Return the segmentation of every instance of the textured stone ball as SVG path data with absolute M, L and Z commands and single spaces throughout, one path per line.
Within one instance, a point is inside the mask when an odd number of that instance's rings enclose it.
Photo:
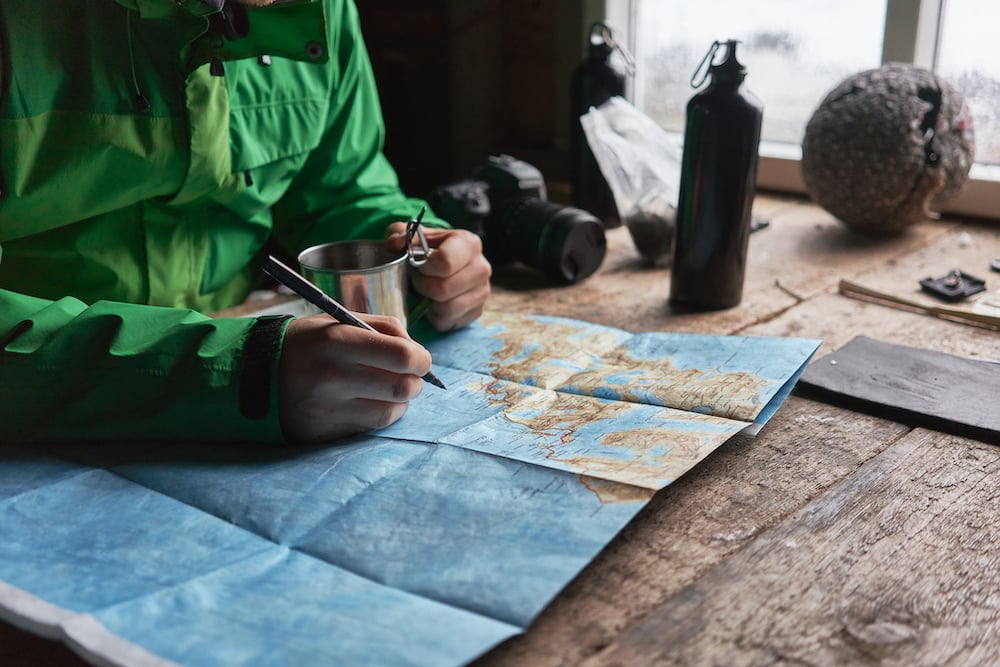
M 871 234 L 893 234 L 918 221 L 937 217 L 933 210 L 944 199 L 957 193 L 967 180 L 974 154 L 972 122 L 965 100 L 954 87 L 930 71 L 910 65 L 892 64 L 851 76 L 831 90 L 810 118 L 803 138 L 801 172 L 810 196 L 820 205 L 851 228 Z

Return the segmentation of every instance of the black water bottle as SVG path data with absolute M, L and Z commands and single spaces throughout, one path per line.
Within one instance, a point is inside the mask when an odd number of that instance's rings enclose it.
M 579 118 L 588 112 L 591 107 L 597 107 L 615 96 L 625 96 L 626 90 L 627 70 L 613 62 L 612 56 L 616 50 L 622 55 L 626 65 L 631 66 L 631 58 L 621 45 L 617 44 L 609 27 L 603 23 L 595 23 L 591 28 L 589 41 L 588 58 L 573 71 L 571 82 L 571 168 L 572 202 L 575 207 L 588 211 L 600 220 L 605 227 L 615 227 L 622 223 L 610 189 L 590 149 Z
M 744 86 L 746 68 L 736 60 L 736 40 L 714 43 L 692 77 L 692 86 L 698 88 L 707 77 L 712 77 L 708 87 L 692 97 L 687 106 L 680 184 L 671 273 L 670 303 L 683 310 L 712 310 L 732 307 L 741 302 L 756 177 L 763 108 L 759 99 Z M 715 56 L 724 47 L 723 61 L 714 63 Z M 707 62 L 709 71 L 696 81 Z

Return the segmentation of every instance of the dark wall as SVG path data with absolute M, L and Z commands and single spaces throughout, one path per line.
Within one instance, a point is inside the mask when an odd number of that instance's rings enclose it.
M 363 30 L 377 80 L 387 131 L 385 151 L 399 173 L 404 189 L 419 196 L 437 183 L 442 183 L 454 173 L 450 144 L 452 78 L 449 69 L 449 39 L 447 3 L 439 0 L 406 0 L 398 2 L 379 0 L 359 0 L 358 4 Z
M 538 166 L 548 180 L 551 199 L 564 199 L 569 164 L 569 81 L 582 49 L 581 14 L 578 1 L 563 0 L 358 0 L 359 12 L 379 88 L 387 130 L 386 153 L 395 166 L 408 193 L 424 197 L 433 187 L 465 177 L 490 154 L 507 153 Z

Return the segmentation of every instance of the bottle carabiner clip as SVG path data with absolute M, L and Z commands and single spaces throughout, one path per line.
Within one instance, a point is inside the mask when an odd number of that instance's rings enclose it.
M 709 76 L 715 55 L 718 51 L 721 45 L 719 41 L 715 40 L 697 67 L 690 80 L 691 88 L 697 88 L 701 86 Z M 698 77 L 699 73 L 703 74 L 696 84 L 695 81 Z M 705 68 L 706 63 L 709 65 Z M 705 71 L 702 73 L 703 67 Z
M 426 210 L 426 206 L 422 208 L 418 215 L 407 222 L 406 232 L 405 249 L 410 266 L 416 268 L 421 266 L 428 261 L 431 251 L 420 224 Z M 415 236 L 419 245 L 414 244 Z
M 626 73 L 630 76 L 634 76 L 636 69 L 636 65 L 635 58 L 625 46 L 615 38 L 612 30 L 606 23 L 597 23 L 591 29 L 598 28 L 600 32 L 601 39 L 611 49 L 618 52 L 624 62 Z M 592 33 L 591 40 L 595 39 Z

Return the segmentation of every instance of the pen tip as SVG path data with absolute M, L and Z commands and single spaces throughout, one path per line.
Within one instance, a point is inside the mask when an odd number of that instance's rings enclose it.
M 446 387 L 433 373 L 429 372 L 422 377 L 425 381 L 429 382 L 442 389 L 446 389 Z

